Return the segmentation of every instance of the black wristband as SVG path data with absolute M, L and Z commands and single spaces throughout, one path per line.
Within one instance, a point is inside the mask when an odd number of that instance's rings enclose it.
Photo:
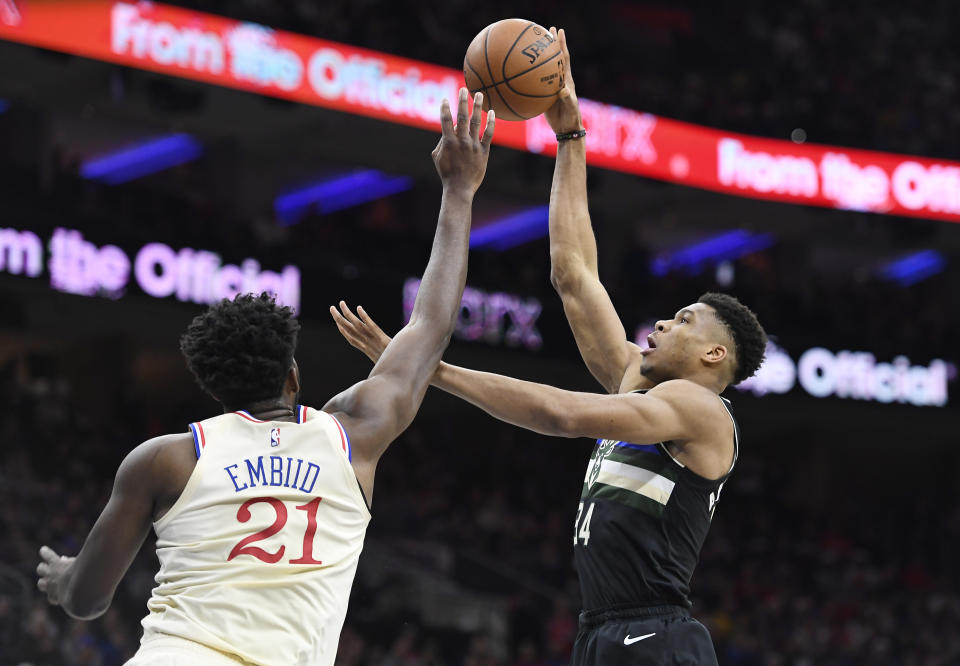
M 559 142 L 586 137 L 587 132 L 586 128 L 573 131 L 564 133 L 560 133 L 556 134 L 556 140 Z

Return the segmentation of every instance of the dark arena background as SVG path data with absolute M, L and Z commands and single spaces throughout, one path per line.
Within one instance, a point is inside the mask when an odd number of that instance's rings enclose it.
M 960 126 L 956 3 L 844 2 L 630 3 L 466 3 L 196 1 L 165 4 L 88 1 L 0 0 L 0 664 L 116 666 L 134 654 L 157 562 L 149 539 L 103 618 L 74 622 L 36 591 L 34 572 L 41 543 L 73 555 L 106 501 L 118 463 L 139 442 L 213 415 L 219 407 L 193 383 L 178 352 L 177 337 L 206 303 L 237 291 L 269 289 L 300 311 L 303 401 L 316 407 L 369 372 L 369 362 L 340 338 L 326 310 L 340 299 L 361 305 L 391 333 L 402 326 L 429 250 L 441 191 L 429 156 L 439 136 L 438 101 L 456 94 L 464 51 L 474 35 L 490 22 L 513 15 L 566 28 L 588 131 L 589 195 L 603 279 L 632 339 L 708 290 L 732 292 L 755 310 L 771 336 L 767 363 L 747 385 L 727 390 L 744 432 L 740 460 L 720 502 L 693 584 L 693 613 L 709 627 L 724 666 L 946 666 L 960 663 L 960 438 L 960 313 Z M 337 662 L 346 666 L 539 666 L 567 664 L 579 605 L 570 536 L 591 441 L 544 438 L 506 425 L 434 389 L 413 424 L 390 449 L 379 467 L 374 515 L 354 587 Z M 486 179 L 476 199 L 468 285 L 448 361 L 573 389 L 600 391 L 581 361 L 550 279 L 546 213 L 556 142 L 541 119 L 499 123 Z

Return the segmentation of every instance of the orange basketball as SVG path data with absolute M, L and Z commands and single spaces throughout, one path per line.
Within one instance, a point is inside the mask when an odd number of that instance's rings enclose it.
M 498 120 L 527 120 L 545 112 L 556 100 L 557 94 L 564 86 L 564 63 L 559 43 L 549 31 L 536 23 L 522 19 L 512 18 L 496 22 L 483 29 L 472 41 L 468 48 L 464 61 L 464 74 L 467 86 L 472 93 L 482 92 L 484 96 L 483 110 L 494 108 Z

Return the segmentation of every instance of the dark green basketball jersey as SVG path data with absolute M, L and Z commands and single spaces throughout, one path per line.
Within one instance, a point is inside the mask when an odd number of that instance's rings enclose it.
M 599 439 L 588 466 L 575 525 L 574 544 L 575 565 L 580 579 L 584 610 L 592 610 L 620 606 L 663 604 L 689 605 L 689 585 L 723 487 L 733 470 L 739 450 L 739 430 L 727 399 L 720 397 L 734 425 L 734 460 L 726 475 L 716 480 L 708 480 L 694 473 L 672 457 L 665 443 L 641 444 Z

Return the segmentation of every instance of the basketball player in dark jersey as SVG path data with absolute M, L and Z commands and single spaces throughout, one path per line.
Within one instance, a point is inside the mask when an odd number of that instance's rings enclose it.
M 551 274 L 585 362 L 610 395 L 578 393 L 441 363 L 431 383 L 478 406 L 504 421 L 548 435 L 597 438 L 585 477 L 574 529 L 575 561 L 581 585 L 583 610 L 572 660 L 574 666 L 665 665 L 716 665 L 717 659 L 707 629 L 689 615 L 689 585 L 718 500 L 738 458 L 739 432 L 728 401 L 719 394 L 728 386 L 751 376 L 762 362 L 767 337 L 753 313 L 732 296 L 710 293 L 657 324 L 644 349 L 628 341 L 622 324 L 598 276 L 596 248 L 587 207 L 585 152 L 582 137 L 560 141 L 550 205 Z M 343 302 L 330 312 L 346 340 L 376 361 L 389 339 L 360 307 L 355 315 Z M 558 135 L 578 134 L 582 128 L 563 30 L 558 34 L 566 63 L 566 89 L 547 117 Z

